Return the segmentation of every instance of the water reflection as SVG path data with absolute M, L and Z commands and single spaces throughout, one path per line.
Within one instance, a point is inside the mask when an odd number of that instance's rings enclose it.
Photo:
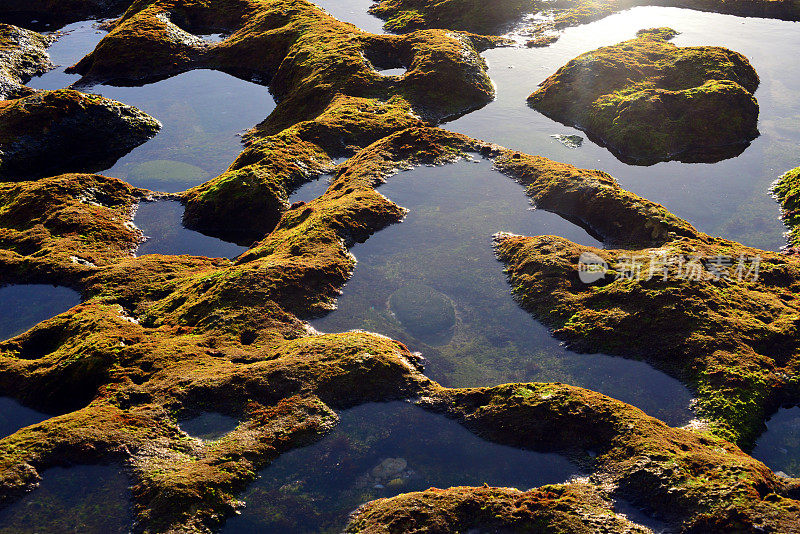
M 344 22 L 348 22 L 367 32 L 375 34 L 381 34 L 386 33 L 383 27 L 384 21 L 368 13 L 368 9 L 376 2 L 372 0 L 309 0 L 323 9 L 339 20 Z
M 785 171 L 800 165 L 800 101 L 796 94 L 800 79 L 800 63 L 785 60 L 800 54 L 800 24 L 774 20 L 738 17 L 673 8 L 655 7 L 637 7 L 590 24 L 566 29 L 557 42 L 546 48 L 497 48 L 482 54 L 489 64 L 489 73 L 497 88 L 497 99 L 485 107 L 448 124 L 449 129 L 516 149 L 586 168 L 598 168 L 616 177 L 625 188 L 665 206 L 703 231 L 737 240 L 749 245 L 774 250 L 783 245 L 782 228 L 774 200 L 767 193 L 770 183 Z M 625 165 L 605 149 L 590 141 L 584 142 L 580 150 L 573 150 L 554 141 L 550 136 L 554 134 L 584 135 L 578 131 L 551 120 L 527 106 L 526 99 L 542 81 L 571 59 L 585 52 L 633 38 L 638 29 L 667 25 L 682 33 L 672 41 L 679 46 L 712 45 L 726 47 L 746 55 L 762 79 L 756 95 L 761 108 L 759 124 L 760 137 L 739 157 L 713 164 L 660 163 L 647 168 Z
M 69 468 L 55 467 L 44 472 L 38 488 L 0 511 L 0 534 L 68 533 L 77 532 L 84 534 L 122 534 L 130 532 L 133 520 L 128 479 L 118 466 L 78 466 Z
M 211 441 L 219 439 L 230 433 L 238 426 L 239 422 L 236 418 L 213 412 L 206 412 L 186 420 L 180 422 L 179 425 L 181 429 L 194 438 Z
M 15 433 L 22 428 L 41 422 L 48 418 L 48 415 L 26 407 L 15 400 L 7 397 L 0 397 L 0 439 Z
M 593 389 L 642 408 L 646 412 L 676 426 L 692 419 L 689 391 L 679 382 L 641 362 L 602 355 L 578 355 L 567 350 L 514 302 L 501 265 L 494 257 L 490 237 L 499 230 L 525 235 L 559 235 L 583 244 L 599 246 L 598 242 L 578 227 L 553 214 L 531 209 L 520 185 L 492 169 L 487 161 L 475 163 L 464 162 L 440 167 L 422 167 L 393 176 L 378 191 L 411 211 L 403 223 L 391 226 L 351 249 L 359 261 L 338 302 L 337 310 L 311 323 L 319 331 L 332 332 L 361 329 L 382 333 L 422 352 L 428 361 L 425 374 L 447 386 L 464 387 L 520 381 L 558 381 Z
M 80 303 L 80 295 L 74 290 L 64 287 L 39 284 L 20 284 L 0 287 L 0 340 L 4 340 L 24 332 L 40 322 L 64 312 Z
M 563 482 L 578 472 L 576 467 L 560 455 L 535 453 L 496 444 L 482 440 L 455 422 L 405 403 L 395 402 L 383 404 L 368 404 L 342 412 L 339 424 L 332 433 L 313 445 L 285 453 L 261 473 L 259 481 L 240 497 L 247 503 L 242 515 L 229 519 L 222 533 L 300 533 L 341 532 L 347 520 L 347 514 L 362 504 L 374 499 L 434 487 L 445 488 L 458 485 L 514 487 L 524 490 L 544 484 Z
M 247 248 L 185 228 L 182 223 L 184 208 L 179 201 L 161 200 L 160 201 L 140 203 L 134 218 L 134 223 L 145 235 L 146 241 L 140 245 L 136 252 L 139 256 L 149 254 L 178 255 L 183 254 L 200 256 L 233 258 L 244 252 Z
M 791 477 L 800 477 L 800 407 L 779 410 L 766 424 L 767 430 L 758 440 L 753 451 L 753 456 L 763 462 L 776 472 L 780 472 Z
M 133 185 L 166 192 L 177 192 L 199 184 L 223 172 L 242 151 L 241 134 L 266 118 L 276 105 L 267 88 L 218 71 L 208 70 L 195 70 L 161 81 L 138 87 L 118 87 L 103 85 L 80 89 L 86 92 L 98 94 L 139 108 L 162 122 L 163 128 L 153 139 L 130 152 L 102 173 L 126 180 Z M 53 61 L 61 66 L 30 81 L 29 86 L 40 89 L 56 89 L 66 87 L 78 81 L 80 76 L 65 74 L 64 69 L 78 61 L 95 47 L 105 33 L 96 29 L 94 20 L 68 25 L 64 33 L 49 49 Z M 222 35 L 206 36 L 211 41 L 223 39 Z

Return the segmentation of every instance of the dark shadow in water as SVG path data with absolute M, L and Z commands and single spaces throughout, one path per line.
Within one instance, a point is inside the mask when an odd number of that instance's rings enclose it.
M 50 417 L 43 413 L 24 406 L 15 400 L 7 397 L 0 397 L 0 439 L 15 433 L 22 428 L 44 421 Z
M 80 294 L 70 288 L 40 284 L 20 284 L 0 287 L 0 341 L 7 339 L 24 332 L 39 323 L 60 314 L 81 303 Z
M 261 477 L 241 498 L 247 503 L 241 515 L 231 518 L 221 532 L 230 534 L 267 533 L 298 534 L 303 533 L 340 532 L 346 523 L 348 513 L 367 501 L 431 487 L 445 488 L 457 485 L 514 487 L 523 490 L 549 483 L 561 483 L 578 473 L 578 468 L 561 455 L 537 453 L 500 445 L 482 440 L 454 421 L 401 401 L 381 404 L 367 404 L 341 412 L 339 425 L 327 436 L 315 444 L 283 454 L 269 467 L 261 472 Z
M 182 223 L 184 209 L 180 201 L 160 200 L 153 202 L 143 202 L 139 204 L 134 220 L 134 224 L 141 229 L 147 239 L 136 251 L 139 256 L 149 254 L 180 255 L 184 254 L 200 256 L 233 258 L 244 252 L 248 248 L 185 228 Z
M 85 534 L 125 534 L 130 532 L 133 518 L 128 478 L 118 466 L 95 466 L 55 467 L 42 472 L 42 481 L 38 488 L 0 511 L 0 534 L 80 533 Z
M 734 144 L 697 148 L 691 148 L 681 152 L 663 157 L 637 156 L 622 152 L 619 148 L 607 143 L 599 136 L 582 128 L 578 125 L 554 117 L 529 105 L 535 111 L 555 122 L 569 128 L 574 128 L 580 131 L 591 141 L 599 147 L 605 148 L 618 160 L 626 165 L 648 167 L 664 162 L 674 161 L 686 164 L 699 163 L 712 164 L 740 156 L 751 144 L 754 138 Z
M 599 354 L 577 354 L 567 350 L 514 301 L 500 262 L 496 261 L 491 244 L 494 233 L 504 231 L 525 235 L 558 235 L 582 244 L 600 246 L 586 231 L 554 214 L 531 208 L 522 186 L 491 168 L 489 161 L 473 163 L 464 162 L 438 167 L 420 167 L 391 177 L 378 191 L 410 211 L 405 221 L 387 228 L 351 249 L 358 262 L 352 278 L 337 301 L 338 310 L 310 323 L 321 332 L 339 332 L 356 329 L 378 332 L 406 343 L 413 350 L 421 351 L 427 360 L 426 374 L 446 386 L 467 387 L 522 381 L 562 382 L 595 390 L 636 406 L 671 425 L 682 425 L 692 419 L 690 392 L 680 382 L 642 362 Z M 424 321 L 428 316 L 443 325 L 439 339 L 420 339 L 419 332 L 428 333 L 425 324 L 417 328 L 407 321 L 415 316 L 411 307 L 404 323 L 390 307 L 390 298 L 399 289 L 419 295 L 421 288 L 429 288 L 446 298 L 432 299 L 430 309 L 415 315 Z M 455 323 L 452 334 L 445 332 L 448 300 L 455 308 Z
M 782 408 L 766 422 L 767 430 L 760 436 L 752 453 L 753 457 L 763 462 L 775 472 L 780 472 L 791 477 L 800 477 L 800 407 Z
M 207 412 L 179 422 L 180 428 L 192 437 L 204 440 L 212 441 L 223 437 L 231 432 L 238 426 L 239 422 L 236 418 L 213 412 Z

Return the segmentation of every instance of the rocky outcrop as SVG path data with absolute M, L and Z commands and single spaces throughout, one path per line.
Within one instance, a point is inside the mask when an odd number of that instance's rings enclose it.
M 35 32 L 5 24 L 0 24 L 0 100 L 14 98 L 32 93 L 30 89 L 24 87 L 25 83 L 32 77 L 53 68 L 46 50 L 50 43 L 51 39 Z
M 90 172 L 109 167 L 119 158 L 155 135 L 162 126 L 158 121 L 137 109 L 103 97 L 70 90 L 40 92 L 14 100 L 0 101 L 0 180 L 18 180 L 67 172 Z
M 542 83 L 541 87 L 528 98 L 529 105 L 544 114 L 567 125 L 579 127 L 600 143 L 605 145 L 622 160 L 638 164 L 648 164 L 673 159 L 684 161 L 715 161 L 738 154 L 757 136 L 758 105 L 753 95 L 759 83 L 758 76 L 745 57 L 735 52 L 718 47 L 678 47 L 666 41 L 675 33 L 667 28 L 641 31 L 636 39 L 586 53 L 572 60 Z
M 525 532 L 531 534 L 551 534 L 611 532 L 616 533 L 644 534 L 652 531 L 633 523 L 623 516 L 614 513 L 610 499 L 598 487 L 583 483 L 545 486 L 528 492 L 505 488 L 488 488 L 457 487 L 446 489 L 432 488 L 422 492 L 408 493 L 392 498 L 373 501 L 359 508 L 353 515 L 345 533 L 389 534 L 426 533 L 444 534 L 464 532 Z

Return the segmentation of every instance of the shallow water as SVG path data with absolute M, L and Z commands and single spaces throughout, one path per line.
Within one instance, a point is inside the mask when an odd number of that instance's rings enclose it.
M 22 428 L 41 422 L 48 418 L 48 415 L 26 407 L 15 400 L 7 397 L 0 397 L 0 439 L 15 433 Z
M 166 192 L 177 192 L 202 183 L 226 170 L 242 150 L 241 134 L 264 120 L 275 107 L 274 100 L 266 87 L 214 70 L 193 70 L 165 80 L 137 87 L 118 87 L 100 85 L 80 90 L 101 95 L 139 108 L 162 122 L 163 128 L 154 138 L 136 148 L 102 173 L 125 180 L 133 185 Z M 77 62 L 94 48 L 105 33 L 95 28 L 94 20 L 65 26 L 66 33 L 49 48 L 53 62 L 61 66 L 29 82 L 31 87 L 42 89 L 56 89 L 66 87 L 78 81 L 80 76 L 65 74 L 64 68 Z M 220 35 L 203 37 L 218 39 Z
M 776 472 L 782 472 L 792 477 L 800 477 L 800 407 L 780 409 L 766 424 L 768 430 L 760 436 L 752 453 L 753 457 L 763 462 Z
M 374 499 L 432 487 L 445 488 L 458 485 L 514 487 L 524 490 L 544 484 L 564 482 L 578 472 L 578 468 L 562 456 L 531 452 L 484 441 L 453 421 L 406 403 L 394 402 L 360 406 L 340 413 L 340 424 L 331 433 L 315 444 L 283 454 L 261 473 L 261 478 L 240 498 L 247 503 L 241 515 L 231 518 L 222 529 L 223 534 L 340 532 L 347 520 L 347 514 L 362 504 Z
M 180 428 L 192 437 L 210 441 L 219 439 L 231 432 L 238 426 L 239 422 L 236 418 L 213 412 L 207 412 L 179 422 Z
M 64 287 L 41 284 L 21 284 L 0 287 L 0 340 L 4 340 L 24 332 L 40 322 L 64 312 L 81 302 L 80 295 L 74 290 Z
M 444 385 L 458 387 L 490 385 L 518 381 L 558 381 L 593 389 L 637 406 L 674 426 L 691 420 L 690 392 L 679 382 L 641 362 L 602 355 L 576 354 L 567 350 L 514 301 L 501 264 L 493 254 L 491 236 L 500 230 L 525 235 L 559 235 L 586 245 L 601 245 L 580 228 L 556 215 L 540 210 L 532 210 L 521 185 L 492 169 L 488 161 L 419 168 L 390 177 L 377 191 L 411 211 L 405 220 L 372 236 L 369 240 L 350 249 L 358 260 L 353 278 L 345 286 L 336 311 L 310 323 L 321 332 L 338 332 L 354 329 L 374 331 L 402 341 L 428 359 L 426 374 Z M 442 310 L 428 308 L 417 324 L 403 323 L 388 305 L 393 293 L 398 290 L 444 295 Z M 453 329 L 436 333 L 427 331 L 425 326 L 447 315 L 448 301 L 452 303 L 457 321 Z
M 785 244 L 777 206 L 768 193 L 769 185 L 784 172 L 800 164 L 800 102 L 796 89 L 800 83 L 800 62 L 789 59 L 800 55 L 800 24 L 766 19 L 746 18 L 674 8 L 638 7 L 590 24 L 567 29 L 556 43 L 544 49 L 506 48 L 490 50 L 482 54 L 489 64 L 489 74 L 497 88 L 497 99 L 485 107 L 444 126 L 449 129 L 526 152 L 587 168 L 599 168 L 617 178 L 624 187 L 644 197 L 662 204 L 703 231 L 774 251 Z M 587 51 L 633 38 L 637 30 L 657 26 L 669 26 L 682 33 L 673 42 L 679 46 L 711 45 L 728 47 L 745 55 L 761 77 L 761 85 L 755 95 L 760 104 L 759 137 L 740 156 L 714 164 L 693 164 L 666 162 L 647 167 L 630 166 L 619 161 L 606 149 L 587 139 L 579 149 L 569 149 L 550 136 L 554 134 L 585 134 L 550 119 L 527 106 L 526 98 L 543 81 L 571 59 Z
M 139 204 L 133 222 L 145 235 L 146 241 L 140 245 L 136 252 L 138 256 L 149 254 L 179 255 L 184 254 L 200 256 L 233 258 L 244 252 L 247 248 L 185 228 L 182 224 L 184 209 L 180 201 L 160 200 L 153 202 L 143 202 Z
M 368 13 L 368 9 L 376 2 L 372 0 L 309 0 L 323 9 L 339 20 L 344 22 L 348 22 L 363 30 L 375 34 L 383 34 L 387 32 L 383 28 L 384 21 Z
M 68 533 L 77 532 L 84 534 L 122 534 L 130 532 L 133 519 L 128 479 L 118 466 L 96 466 L 57 467 L 49 469 L 42 473 L 42 482 L 38 488 L 0 511 L 0 534 Z
M 300 202 L 309 202 L 318 198 L 326 191 L 330 184 L 328 175 L 325 175 L 308 182 L 302 185 L 289 196 L 289 203 Z

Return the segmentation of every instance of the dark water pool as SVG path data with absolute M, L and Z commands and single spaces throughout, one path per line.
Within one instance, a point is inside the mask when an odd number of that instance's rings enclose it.
M 626 188 L 646 198 L 663 204 L 671 211 L 688 220 L 702 231 L 740 241 L 748 245 L 774 250 L 785 244 L 776 204 L 768 193 L 769 185 L 785 171 L 800 165 L 800 99 L 796 96 L 800 82 L 800 62 L 788 60 L 800 55 L 800 24 L 774 20 L 746 18 L 674 8 L 656 7 L 637 7 L 590 24 L 567 29 L 556 43 L 546 48 L 502 48 L 487 51 L 481 55 L 488 61 L 490 75 L 497 88 L 497 98 L 485 107 L 445 125 L 449 129 L 526 152 L 587 168 L 596 168 L 610 173 Z M 647 167 L 630 166 L 619 161 L 606 149 L 585 138 L 579 149 L 570 149 L 551 136 L 559 134 L 585 135 L 550 119 L 527 106 L 526 99 L 540 83 L 571 59 L 585 52 L 633 38 L 638 29 L 668 25 L 681 33 L 673 42 L 681 46 L 710 45 L 727 47 L 746 55 L 760 76 L 762 84 L 755 95 L 760 104 L 759 137 L 738 157 L 713 164 L 666 162 Z
M 681 383 L 641 362 L 598 354 L 586 355 L 569 352 L 513 300 L 501 263 L 494 256 L 491 241 L 494 233 L 504 231 L 525 235 L 559 235 L 583 244 L 599 246 L 598 242 L 580 228 L 551 213 L 531 208 L 522 186 L 492 169 L 489 162 L 480 160 L 437 167 L 420 167 L 391 177 L 378 191 L 411 212 L 403 222 L 385 229 L 351 250 L 358 260 L 354 275 L 338 300 L 338 309 L 311 324 L 323 333 L 362 329 L 381 333 L 406 343 L 411 349 L 421 351 L 428 361 L 426 374 L 443 384 L 460 388 L 520 381 L 558 381 L 593 389 L 632 404 L 675 426 L 691 420 L 690 393 Z M 415 314 L 414 301 L 423 303 L 422 310 Z M 431 324 L 441 325 L 432 331 Z
M 97 94 L 140 108 L 163 123 L 163 128 L 155 137 L 119 160 L 102 174 L 123 179 L 136 186 L 167 192 L 177 192 L 202 183 L 224 171 L 242 151 L 241 134 L 264 120 L 275 107 L 274 100 L 266 87 L 215 70 L 195 70 L 161 81 L 137 87 L 115 87 L 104 84 L 80 90 Z M 94 48 L 104 34 L 92 20 L 65 26 L 62 36 L 49 48 L 52 59 L 59 67 L 31 81 L 30 86 L 41 89 L 56 89 L 66 87 L 78 81 L 81 77 L 64 73 L 64 68 L 77 62 Z M 206 36 L 213 40 L 222 36 Z
M 179 422 L 180 428 L 191 436 L 199 439 L 211 441 L 219 439 L 231 432 L 238 426 L 239 420 L 235 418 L 218 413 L 211 412 L 207 412 Z
M 44 471 L 40 487 L 0 511 L 0 534 L 80 533 L 85 534 L 125 534 L 130 532 L 133 520 L 128 478 L 118 466 L 77 466 L 67 468 L 57 467 Z
M 290 534 L 340 532 L 346 523 L 348 513 L 369 500 L 432 487 L 444 488 L 460 485 L 514 487 L 524 490 L 544 484 L 563 482 L 578 473 L 578 468 L 562 456 L 532 452 L 504 446 L 482 440 L 455 422 L 412 405 L 398 402 L 381 404 L 368 404 L 342 412 L 339 424 L 332 433 L 313 445 L 283 454 L 261 474 L 261 478 L 240 498 L 247 503 L 241 515 L 230 519 L 222 530 L 225 534 L 272 533 Z
M 758 440 L 752 454 L 756 458 L 763 462 L 776 472 L 780 472 L 791 477 L 800 477 L 800 407 L 780 409 L 766 424 L 767 430 Z
M 21 284 L 0 287 L 0 340 L 4 340 L 22 333 L 40 322 L 64 312 L 81 302 L 80 295 L 74 290 L 64 287 L 41 284 Z
M 48 418 L 48 415 L 26 407 L 15 400 L 7 397 L 0 397 L 0 439 L 15 433 L 22 428 L 38 423 Z
M 145 235 L 146 241 L 140 245 L 136 252 L 139 256 L 149 254 L 180 255 L 184 254 L 211 257 L 221 257 L 232 258 L 244 252 L 247 248 L 185 228 L 182 223 L 184 208 L 180 202 L 169 200 L 159 200 L 152 202 L 143 202 L 139 204 L 134 219 L 134 223 Z

